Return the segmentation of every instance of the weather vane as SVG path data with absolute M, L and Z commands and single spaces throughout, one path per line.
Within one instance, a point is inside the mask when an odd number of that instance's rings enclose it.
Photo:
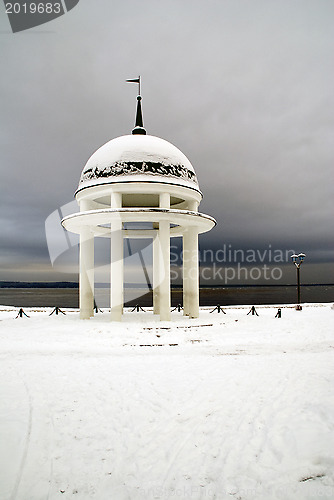
M 127 79 L 126 82 L 128 82 L 137 83 L 139 87 L 138 90 L 138 95 L 141 95 L 141 77 L 139 76 L 138 78 L 134 79 Z

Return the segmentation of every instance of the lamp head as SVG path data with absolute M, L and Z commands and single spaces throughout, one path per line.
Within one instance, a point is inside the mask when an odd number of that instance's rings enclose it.
M 304 253 L 300 253 L 298 256 L 298 257 L 301 263 L 302 262 L 303 262 L 306 256 Z
M 292 262 L 295 262 L 293 263 L 297 262 L 298 258 L 298 255 L 294 254 L 292 255 L 291 256 Z

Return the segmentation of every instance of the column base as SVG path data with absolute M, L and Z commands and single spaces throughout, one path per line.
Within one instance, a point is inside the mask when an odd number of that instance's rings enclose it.
M 80 310 L 80 319 L 85 319 L 83 320 L 90 319 L 91 317 L 90 311 L 88 311 Z

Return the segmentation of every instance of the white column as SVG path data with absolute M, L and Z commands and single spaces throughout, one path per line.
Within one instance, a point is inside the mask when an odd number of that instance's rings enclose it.
M 79 296 L 80 318 L 83 319 L 88 319 L 94 315 L 94 236 L 88 227 L 83 227 L 80 236 L 80 252 L 79 256 L 80 264 L 79 287 Z M 82 200 L 80 203 L 80 211 L 86 211 L 90 209 L 89 200 Z
M 191 226 L 185 232 L 183 238 L 183 271 L 184 281 L 183 285 L 184 289 L 183 293 L 184 299 L 184 314 L 192 318 L 197 318 L 199 315 L 199 274 L 198 251 L 198 228 Z
M 199 317 L 199 275 L 198 236 L 198 229 L 195 227 L 189 227 L 190 251 L 191 256 L 190 261 L 189 288 L 189 315 L 191 318 L 195 318 Z
M 198 212 L 198 208 L 199 204 L 196 200 L 189 200 L 187 204 L 188 206 L 188 210 Z
M 188 290 L 189 284 L 188 280 L 189 270 L 189 237 L 188 232 L 186 229 L 183 234 L 182 243 L 182 253 L 183 259 L 182 257 L 183 273 L 183 316 L 189 316 L 189 294 Z
M 192 263 L 192 257 L 198 260 L 198 256 L 192 255 L 191 244 L 191 231 L 186 230 L 183 234 L 183 315 L 188 316 L 190 315 L 190 306 L 191 287 L 193 287 L 193 284 L 189 278 L 191 273 Z M 199 203 L 195 200 L 188 200 L 187 205 L 187 209 L 193 211 L 198 212 L 198 207 Z
M 171 307 L 170 284 L 170 225 L 169 221 L 159 221 L 159 238 L 161 250 L 161 253 L 159 261 L 160 293 L 160 321 L 169 321 L 171 314 L 170 307 Z M 159 202 L 160 208 L 170 208 L 170 197 L 169 193 L 161 193 Z
M 159 232 L 158 228 L 158 224 L 154 224 L 156 231 L 156 233 L 153 239 L 153 314 L 160 314 L 160 306 L 159 302 L 160 298 L 160 278 L 159 274 L 160 266 L 159 261 L 160 251 Z
M 122 224 L 120 216 L 119 219 L 111 223 L 111 271 L 110 294 L 111 320 L 114 321 L 121 321 L 123 308 L 123 247 Z M 111 208 L 122 208 L 122 195 L 119 193 L 112 193 L 111 198 Z

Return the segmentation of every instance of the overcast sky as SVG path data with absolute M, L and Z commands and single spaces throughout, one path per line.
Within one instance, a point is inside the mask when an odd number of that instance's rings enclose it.
M 248 0 L 140 0 L 80 0 L 79 4 L 66 15 L 37 28 L 13 34 L 1 2 L 0 6 L 1 110 L 0 153 L 1 187 L 0 236 L 0 280 L 53 280 L 74 279 L 76 275 L 61 273 L 50 264 L 44 226 L 47 215 L 73 199 L 82 168 L 91 154 L 108 140 L 131 132 L 134 123 L 136 86 L 124 80 L 142 75 L 144 123 L 148 133 L 169 140 L 186 154 L 195 168 L 204 197 L 200 210 L 217 218 L 217 228 L 201 238 L 201 248 L 221 248 L 225 245 L 243 249 L 293 249 L 306 252 L 305 273 L 309 281 L 334 282 L 333 269 L 333 167 L 334 75 L 333 66 L 334 24 L 334 2 L 330 0 Z M 293 274 L 292 264 L 287 283 Z

